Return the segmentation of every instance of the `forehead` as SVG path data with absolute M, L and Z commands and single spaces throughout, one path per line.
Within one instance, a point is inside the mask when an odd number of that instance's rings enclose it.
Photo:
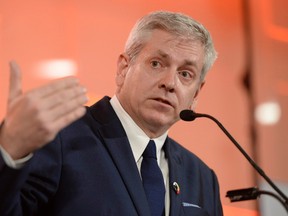
M 188 63 L 191 62 L 197 62 L 198 66 L 203 66 L 205 52 L 204 51 L 204 47 L 201 41 L 190 38 L 169 33 L 165 31 L 159 30 L 154 30 L 147 36 L 145 45 L 142 50 L 142 54 L 149 55 L 158 55 L 164 58 L 169 59 L 167 58 L 184 61 Z

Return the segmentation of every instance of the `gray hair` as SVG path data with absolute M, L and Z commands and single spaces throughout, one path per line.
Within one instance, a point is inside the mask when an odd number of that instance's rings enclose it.
M 163 30 L 167 32 L 172 34 L 201 42 L 204 48 L 205 54 L 204 60 L 204 64 L 201 73 L 201 79 L 203 80 L 209 70 L 212 66 L 217 57 L 217 53 L 214 48 L 213 42 L 211 36 L 209 32 L 203 25 L 192 18 L 184 14 L 175 12 L 161 11 L 157 11 L 146 15 L 139 20 L 132 29 L 126 43 L 125 48 L 125 53 L 133 60 L 140 52 L 147 41 L 147 37 L 153 30 L 158 29 Z

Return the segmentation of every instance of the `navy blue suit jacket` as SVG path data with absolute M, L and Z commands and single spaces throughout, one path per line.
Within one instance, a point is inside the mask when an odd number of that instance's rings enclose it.
M 125 132 L 118 118 L 110 104 L 108 96 L 87 109 L 87 114 L 82 118 L 61 131 L 55 140 L 36 152 L 31 160 L 20 170 L 15 170 L 6 166 L 0 155 L 0 215 L 20 215 L 91 216 L 105 216 L 109 215 L 132 216 L 149 216 L 148 206 L 139 173 Z M 170 200 L 171 204 L 170 211 L 171 216 L 185 215 L 202 216 L 222 216 L 222 210 L 217 179 L 213 171 L 206 166 L 201 160 L 168 137 L 164 145 L 165 154 L 168 159 L 170 186 Z M 172 186 L 172 182 L 177 182 L 180 187 L 180 194 L 176 194 Z

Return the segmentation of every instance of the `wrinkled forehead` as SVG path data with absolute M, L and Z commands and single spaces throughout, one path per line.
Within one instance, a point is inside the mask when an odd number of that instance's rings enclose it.
M 152 41 L 159 39 L 159 41 L 164 41 L 171 44 L 181 44 L 187 46 L 191 45 L 192 44 L 197 44 L 202 47 L 204 51 L 204 45 L 201 39 L 195 36 L 191 35 L 187 35 L 179 34 L 174 32 L 170 32 L 165 30 L 159 29 L 155 29 L 149 31 L 143 32 L 142 36 L 143 46 L 151 41 Z M 159 38 L 159 34 L 163 36 L 162 38 Z
M 183 51 L 190 51 L 195 50 L 200 53 L 198 54 L 204 54 L 204 46 L 202 42 L 196 38 L 194 37 L 189 37 L 181 35 L 171 33 L 166 31 L 160 30 L 155 30 L 151 32 L 150 32 L 145 35 L 145 39 L 143 41 L 143 47 L 149 46 L 150 47 L 155 47 L 156 50 L 158 46 L 159 47 L 170 49 L 173 51 L 176 49 L 179 49 Z

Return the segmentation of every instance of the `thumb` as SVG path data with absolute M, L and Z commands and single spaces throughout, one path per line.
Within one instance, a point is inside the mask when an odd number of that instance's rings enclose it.
M 21 72 L 19 67 L 16 62 L 12 61 L 9 63 L 10 69 L 10 76 L 9 87 L 8 100 L 8 104 L 12 102 L 15 99 L 22 94 L 22 81 Z

